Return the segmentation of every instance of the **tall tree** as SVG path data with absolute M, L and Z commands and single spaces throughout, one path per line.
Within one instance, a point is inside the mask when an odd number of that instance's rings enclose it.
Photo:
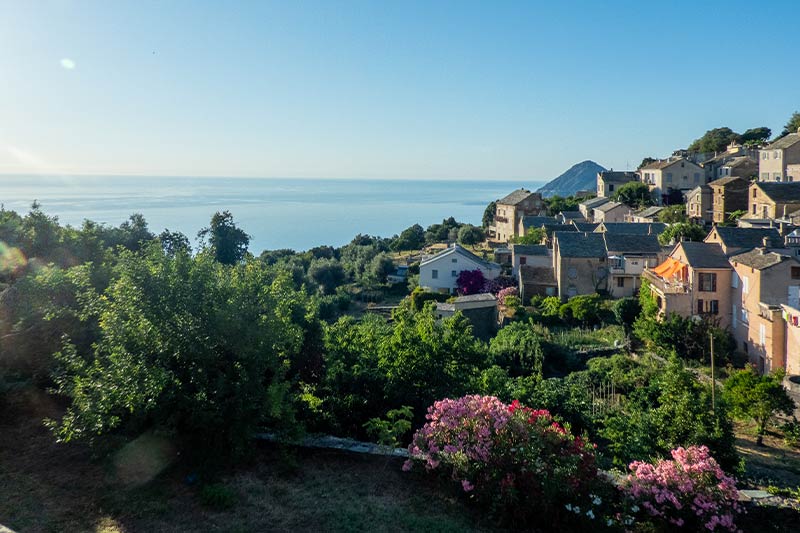
M 792 115 L 784 127 L 783 131 L 781 133 L 781 137 L 791 133 L 797 133 L 800 128 L 800 112 L 795 111 Z
M 790 415 L 795 408 L 795 404 L 782 385 L 784 375 L 781 370 L 767 375 L 760 375 L 751 367 L 734 372 L 725 383 L 724 394 L 725 398 L 732 407 L 733 413 L 737 418 L 749 418 L 755 421 L 757 426 L 757 445 L 762 445 L 769 421 L 778 413 Z
M 711 152 L 724 151 L 731 142 L 740 140 L 741 136 L 737 133 L 727 127 L 722 127 L 709 130 L 700 138 L 693 141 L 688 150 L 696 152 Z
M 486 228 L 493 224 L 496 210 L 496 202 L 492 200 L 487 206 L 484 211 L 482 219 L 482 227 Z
M 205 244 L 219 263 L 230 265 L 239 263 L 245 256 L 250 240 L 250 236 L 234 224 L 232 213 L 226 211 L 214 213 L 209 226 L 198 232 L 198 236 Z
M 653 205 L 653 200 L 648 186 L 641 182 L 637 181 L 633 181 L 623 185 L 616 190 L 612 197 L 615 200 L 621 202 L 630 207 L 638 208 Z
M 771 129 L 767 127 L 759 127 L 746 130 L 741 136 L 741 143 L 758 143 L 767 141 L 771 135 Z

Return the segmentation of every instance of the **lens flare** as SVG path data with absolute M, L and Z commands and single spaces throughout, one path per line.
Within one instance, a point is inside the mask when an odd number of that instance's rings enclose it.
M 0 240 L 0 274 L 5 274 L 14 273 L 26 266 L 28 262 L 24 254 L 18 248 L 9 246 Z

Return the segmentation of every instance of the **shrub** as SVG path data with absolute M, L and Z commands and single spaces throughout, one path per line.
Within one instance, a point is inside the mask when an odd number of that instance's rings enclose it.
M 600 305 L 601 297 L 597 294 L 592 294 L 588 295 L 579 295 L 571 298 L 559 308 L 559 315 L 562 319 L 569 320 L 586 325 L 589 324 L 594 324 L 599 321 Z
M 534 332 L 530 325 L 520 322 L 515 322 L 501 329 L 495 337 L 490 341 L 490 351 L 495 363 L 508 371 L 511 376 L 530 375 L 540 379 L 542 375 L 542 366 L 544 355 L 541 336 Z
M 410 299 L 412 308 L 417 311 L 421 311 L 424 307 L 425 303 L 429 301 L 440 302 L 445 302 L 450 298 L 449 294 L 429 292 L 418 287 L 411 292 Z
M 504 303 L 507 296 L 518 296 L 518 291 L 517 287 L 507 287 L 500 290 L 497 294 L 497 300 Z
M 409 449 L 411 459 L 404 464 L 404 470 L 410 470 L 415 464 L 459 482 L 464 492 L 490 507 L 499 516 L 518 527 L 546 518 L 548 527 L 566 520 L 565 505 L 586 505 L 579 498 L 587 494 L 597 479 L 594 445 L 577 436 L 555 421 L 548 411 L 527 408 L 515 401 L 508 405 L 491 396 L 469 395 L 461 398 L 438 401 L 428 410 L 427 423 L 415 434 Z
M 481 293 L 485 282 L 484 276 L 481 270 L 475 269 L 477 270 L 464 270 L 459 273 L 457 279 L 458 292 L 462 295 L 469 295 Z
M 691 446 L 685 449 L 680 447 L 671 452 L 673 460 L 661 460 L 654 464 L 637 461 L 630 464 L 631 473 L 623 483 L 623 490 L 647 515 L 665 523 L 695 531 L 725 529 L 736 532 L 735 517 L 741 511 L 734 479 L 725 474 L 705 446 Z
M 480 292 L 483 293 L 487 293 L 496 294 L 503 289 L 510 287 L 517 287 L 517 281 L 515 278 L 508 276 L 497 276 L 499 277 L 489 280 L 485 280 Z

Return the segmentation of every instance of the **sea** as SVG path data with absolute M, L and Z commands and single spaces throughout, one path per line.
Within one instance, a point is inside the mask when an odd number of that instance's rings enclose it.
M 404 180 L 171 177 L 143 176 L 0 176 L 0 205 L 24 214 L 36 199 L 48 215 L 57 216 L 62 224 L 80 226 L 86 219 L 117 226 L 134 213 L 142 213 L 154 234 L 166 229 L 183 232 L 194 242 L 198 231 L 207 226 L 213 214 L 218 211 L 230 210 L 236 224 L 251 236 L 249 250 L 257 255 L 264 250 L 288 248 L 300 251 L 321 245 L 341 246 L 351 241 L 356 234 L 390 237 L 416 223 L 425 227 L 451 216 L 462 222 L 480 225 L 487 204 L 521 187 L 536 191 L 545 181 L 451 180 Z

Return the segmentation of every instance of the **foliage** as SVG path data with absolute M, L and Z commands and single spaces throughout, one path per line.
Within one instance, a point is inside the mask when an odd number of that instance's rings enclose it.
M 413 416 L 412 409 L 408 406 L 402 406 L 401 408 L 389 410 L 384 418 L 371 418 L 364 426 L 368 435 L 369 435 L 379 444 L 393 449 L 399 447 L 401 443 L 401 437 L 410 431 L 412 427 L 412 421 Z
M 741 136 L 726 126 L 709 130 L 700 138 L 689 144 L 688 151 L 704 153 L 725 151 L 728 145 L 735 141 L 740 141 Z
M 481 270 L 478 269 L 474 270 L 464 270 L 459 273 L 456 281 L 459 294 L 464 295 L 468 295 L 477 294 L 481 292 L 485 282 L 484 276 Z
M 417 311 L 421 311 L 426 303 L 430 301 L 437 302 L 445 302 L 451 297 L 447 294 L 427 291 L 417 286 L 410 294 L 410 303 L 412 308 Z
M 585 498 L 597 481 L 594 446 L 555 421 L 548 411 L 528 409 L 515 400 L 509 406 L 494 397 L 474 395 L 436 401 L 428 410 L 427 422 L 415 435 L 409 448 L 410 460 L 405 463 L 404 470 L 410 470 L 415 464 L 449 479 L 459 481 L 463 491 L 487 506 L 499 517 L 519 528 L 536 524 L 552 527 L 565 520 L 565 505 L 585 505 Z
M 505 288 L 498 291 L 496 296 L 498 301 L 503 302 L 507 296 L 518 296 L 518 288 L 515 286 L 511 286 Z
M 486 237 L 482 228 L 470 225 L 463 225 L 458 232 L 458 240 L 460 244 L 472 246 L 484 241 Z
M 486 279 L 479 293 L 486 293 L 497 294 L 502 290 L 512 287 L 516 288 L 518 284 L 516 279 L 510 276 L 505 276 L 501 275 L 493 279 Z
M 491 201 L 487 206 L 484 211 L 482 218 L 482 227 L 487 228 L 493 224 L 496 211 L 496 201 Z
M 556 195 L 544 199 L 548 216 L 554 216 L 561 212 L 572 211 L 576 211 L 580 202 L 584 200 L 584 198 L 577 198 L 573 196 L 563 197 Z
M 769 423 L 779 412 L 790 416 L 795 408 L 795 404 L 782 385 L 784 374 L 782 370 L 766 375 L 759 375 L 752 366 L 733 372 L 725 382 L 724 389 L 725 398 L 731 405 L 733 414 L 738 418 L 755 420 L 757 427 L 757 444 L 761 445 Z
M 682 223 L 688 223 L 688 217 L 686 213 L 686 206 L 681 204 L 677 205 L 666 206 L 659 212 L 658 217 L 659 221 L 669 224 Z
M 417 250 L 421 249 L 425 242 L 425 230 L 418 224 L 414 224 L 414 225 L 402 231 L 400 235 L 391 242 L 390 247 L 394 251 L 398 251 Z
M 515 244 L 520 244 L 531 245 L 540 244 L 544 241 L 546 234 L 544 228 L 529 228 L 524 236 L 511 237 L 510 241 Z
M 780 137 L 786 136 L 791 133 L 797 133 L 800 128 L 800 112 L 795 111 L 785 125 Z
M 166 229 L 157 237 L 165 254 L 173 256 L 179 253 L 191 253 L 191 246 L 188 237 L 183 233 L 175 231 L 175 232 Z
M 678 223 L 668 226 L 658 237 L 659 243 L 663 246 L 679 242 L 680 240 L 697 241 L 702 241 L 705 237 L 707 233 L 702 225 L 691 223 Z
M 747 130 L 741 135 L 740 140 L 743 144 L 760 144 L 767 141 L 771 136 L 772 133 L 770 128 L 766 127 L 759 127 L 753 128 Z
M 465 225 L 455 220 L 452 216 L 443 220 L 441 224 L 433 224 L 426 229 L 424 236 L 427 245 L 443 242 L 454 242 L 458 237 L 458 231 Z
M 212 217 L 209 227 L 203 229 L 198 232 L 198 237 L 203 242 L 203 246 L 210 251 L 215 260 L 226 265 L 232 265 L 241 261 L 245 256 L 251 237 L 235 225 L 232 214 L 226 210 L 221 213 L 217 212 Z
M 490 342 L 489 351 L 494 363 L 505 369 L 512 376 L 531 376 L 541 380 L 544 354 L 542 337 L 533 331 L 529 324 L 521 322 L 514 322 L 501 329 L 495 337 Z
M 739 219 L 748 213 L 744 210 L 736 210 L 729 213 L 727 219 L 727 225 L 736 226 Z
M 633 328 L 633 324 L 641 312 L 642 308 L 638 298 L 627 297 L 615 301 L 613 305 L 613 310 L 615 317 L 620 325 L 622 325 L 627 335 L 631 333 Z
M 623 490 L 640 508 L 642 513 L 672 527 L 682 527 L 692 531 L 725 529 L 731 531 L 737 531 L 734 521 L 742 509 L 739 503 L 735 480 L 725 474 L 705 446 L 691 446 L 687 448 L 679 447 L 671 451 L 672 460 L 660 460 L 654 464 L 638 461 L 631 463 L 629 467 L 631 471 L 623 485 Z
M 650 164 L 654 163 L 658 161 L 659 160 L 651 157 L 644 157 L 640 164 L 638 165 L 637 170 L 638 170 Z
M 632 181 L 623 185 L 616 190 L 612 196 L 613 200 L 623 203 L 629 207 L 638 208 L 650 206 L 654 203 L 648 186 L 644 183 L 637 181 Z
M 660 318 L 656 316 L 647 317 L 644 313 L 634 324 L 634 334 L 652 349 L 668 354 L 678 347 L 680 356 L 687 359 L 706 363 L 710 362 L 710 334 L 714 339 L 714 351 L 715 359 L 718 364 L 728 361 L 731 357 L 735 348 L 735 343 L 729 331 L 719 328 L 715 320 L 705 317 L 699 319 L 691 317 L 684 317 L 675 313 L 669 313 L 666 317 Z
M 558 316 L 562 303 L 560 298 L 556 296 L 550 296 L 546 297 L 541 301 L 540 306 L 541 311 L 544 316 Z
M 335 259 L 314 259 L 311 263 L 308 269 L 308 277 L 318 285 L 324 294 L 332 294 L 338 286 L 342 284 L 346 278 L 345 270 L 339 261 Z
M 600 317 L 600 307 L 601 299 L 598 294 L 591 294 L 589 295 L 578 295 L 571 298 L 559 308 L 559 316 L 563 319 L 571 322 L 585 325 L 597 323 Z
M 294 290 L 288 274 L 274 271 L 256 259 L 230 268 L 203 254 L 193 258 L 184 253 L 171 258 L 156 245 L 142 256 L 127 252 L 121 255 L 116 278 L 100 299 L 87 292 L 80 300 L 82 314 L 96 317 L 100 329 L 99 338 L 90 351 L 79 353 L 74 345 L 67 344 L 57 356 L 64 368 L 57 376 L 58 392 L 70 398 L 71 404 L 60 422 L 50 422 L 60 440 L 91 438 L 119 429 L 162 427 L 174 430 L 183 443 L 184 451 L 206 461 L 241 455 L 250 449 L 252 433 L 263 424 L 279 429 L 293 425 L 287 369 L 296 367 L 315 353 L 312 337 L 316 325 L 311 303 L 304 294 Z

